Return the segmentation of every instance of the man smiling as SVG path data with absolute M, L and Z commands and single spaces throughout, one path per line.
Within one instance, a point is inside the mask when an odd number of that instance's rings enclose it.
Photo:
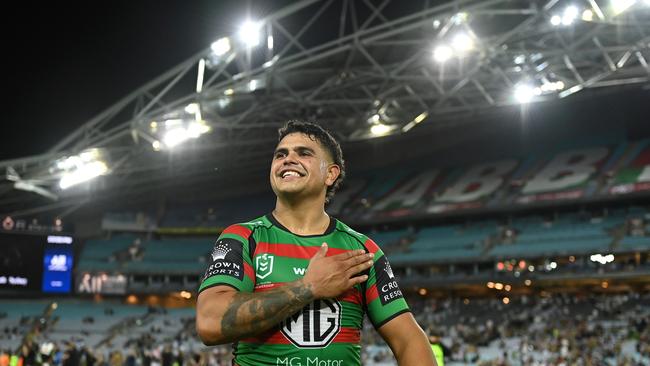
M 316 124 L 292 121 L 279 130 L 279 142 L 274 152 L 270 173 L 270 184 L 277 198 L 274 212 L 248 222 L 230 226 L 223 231 L 213 249 L 212 258 L 199 289 L 196 324 L 198 334 L 205 344 L 212 345 L 235 342 L 234 364 L 239 366 L 280 365 L 296 366 L 309 365 L 351 366 L 361 364 L 360 338 L 364 313 L 388 344 L 400 365 L 436 365 L 426 337 L 410 312 L 385 255 L 375 242 L 325 213 L 325 206 L 345 177 L 345 168 L 341 147 L 331 135 Z

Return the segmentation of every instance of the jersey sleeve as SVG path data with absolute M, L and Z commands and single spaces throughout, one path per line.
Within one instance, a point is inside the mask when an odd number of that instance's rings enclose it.
M 245 226 L 241 225 L 231 225 L 223 231 L 214 244 L 209 260 L 210 263 L 207 268 L 199 286 L 199 293 L 207 288 L 219 285 L 226 285 L 234 288 L 239 291 L 248 292 L 253 292 L 255 278 L 251 261 L 250 248 L 250 241 L 253 240 L 251 230 Z
M 369 252 L 374 254 L 374 264 L 369 270 L 368 279 L 366 283 L 365 303 L 370 321 L 377 329 L 392 319 L 401 314 L 410 311 L 387 258 L 380 248 L 371 239 L 367 239 L 364 245 Z

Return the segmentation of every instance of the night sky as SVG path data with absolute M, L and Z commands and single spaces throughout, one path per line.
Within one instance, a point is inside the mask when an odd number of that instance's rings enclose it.
M 63 2 L 20 2 L 13 4 L 11 12 L 5 12 L 5 17 L 13 17 L 17 22 L 3 22 L 4 90 L 9 99 L 3 103 L 5 110 L 1 138 L 0 160 L 42 153 L 85 122 L 137 88 L 206 47 L 221 35 L 235 32 L 238 25 L 250 9 L 253 16 L 258 17 L 266 15 L 286 2 L 220 0 L 216 1 L 139 1 L 87 2 L 74 5 Z

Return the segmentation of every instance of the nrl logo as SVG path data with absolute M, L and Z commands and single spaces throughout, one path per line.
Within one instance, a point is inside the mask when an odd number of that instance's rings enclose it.
M 211 255 L 213 260 L 214 261 L 219 260 L 223 260 L 227 254 L 227 253 L 231 251 L 227 244 L 219 244 L 214 247 L 214 248 Z
M 388 275 L 390 279 L 394 279 L 394 277 L 395 277 L 392 269 L 389 263 L 387 262 L 386 261 L 385 271 L 387 275 Z
M 271 274 L 273 270 L 274 256 L 270 254 L 266 253 L 256 257 L 255 261 L 256 267 L 256 277 L 262 279 L 266 278 Z

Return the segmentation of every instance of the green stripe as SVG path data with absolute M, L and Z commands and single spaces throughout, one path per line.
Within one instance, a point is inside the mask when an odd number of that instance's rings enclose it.
M 315 247 L 319 247 L 324 241 L 332 248 L 349 250 L 356 249 L 363 249 L 362 244 L 364 240 L 358 240 L 352 235 L 336 230 L 327 235 L 314 237 L 299 237 L 291 234 L 279 228 L 273 226 L 265 230 L 256 230 L 254 236 L 257 242 L 263 242 L 285 244 L 292 244 L 300 246 Z
M 344 327 L 361 329 L 362 325 L 363 317 L 363 310 L 360 305 L 345 301 L 340 301 L 342 308 L 341 326 Z
M 298 348 L 292 344 L 284 345 L 272 344 L 274 345 L 259 345 L 240 342 L 237 348 L 237 354 L 235 362 L 241 366 L 276 366 L 280 365 L 303 366 L 320 366 L 324 365 L 341 366 L 352 366 L 361 365 L 360 352 L 360 346 L 356 344 L 346 343 L 332 343 L 325 348 Z M 289 362 L 293 359 L 293 363 Z
M 385 305 L 382 305 L 379 297 L 368 304 L 369 317 L 372 323 L 376 326 L 382 323 L 387 319 L 399 312 L 409 309 L 408 305 L 403 298 L 399 298 L 392 301 Z

